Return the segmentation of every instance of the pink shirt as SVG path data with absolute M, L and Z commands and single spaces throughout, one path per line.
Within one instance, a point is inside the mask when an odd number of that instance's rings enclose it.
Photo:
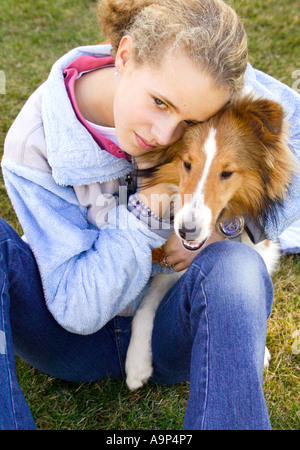
M 100 148 L 105 150 L 110 153 L 119 158 L 125 158 L 131 162 L 131 155 L 126 154 L 123 150 L 112 141 L 95 130 L 84 118 L 80 112 L 77 104 L 74 91 L 75 81 L 81 73 L 98 69 L 102 67 L 114 67 L 114 59 L 109 56 L 100 57 L 91 55 L 84 55 L 77 58 L 66 67 L 64 71 L 66 89 L 75 113 L 78 119 L 90 133 Z

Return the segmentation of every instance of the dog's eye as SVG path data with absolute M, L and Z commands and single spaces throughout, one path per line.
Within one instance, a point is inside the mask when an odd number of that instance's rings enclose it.
M 232 171 L 223 171 L 220 176 L 220 178 L 224 180 L 225 179 L 227 179 L 231 177 L 233 173 Z
M 185 170 L 189 173 L 191 170 L 191 163 L 189 162 L 184 161 L 184 166 Z

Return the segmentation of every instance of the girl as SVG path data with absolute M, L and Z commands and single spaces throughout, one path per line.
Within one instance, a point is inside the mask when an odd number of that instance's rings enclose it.
M 127 204 L 128 195 L 137 189 L 131 174 L 135 158 L 161 145 L 168 145 L 178 140 L 189 126 L 209 119 L 242 91 L 245 79 L 260 94 L 270 95 L 267 87 L 295 113 L 289 119 L 296 130 L 296 111 L 300 103 L 291 90 L 247 65 L 247 48 L 245 32 L 235 12 L 221 0 L 108 0 L 99 2 L 101 30 L 110 36 L 112 45 L 82 47 L 71 51 L 55 63 L 47 80 L 28 100 L 7 135 L 2 166 L 6 187 L 25 234 L 23 240 L 2 220 L 0 229 L 1 345 L 1 400 L 0 429 L 35 429 L 33 419 L 16 380 L 13 352 L 35 367 L 51 376 L 70 381 L 97 381 L 106 376 L 123 377 L 126 353 L 130 337 L 132 316 L 148 286 L 150 277 L 161 271 L 189 269 L 164 299 L 157 313 L 153 332 L 154 382 L 170 384 L 190 380 L 190 395 L 184 422 L 184 429 L 269 429 L 270 424 L 262 389 L 263 363 L 267 321 L 272 305 L 272 284 L 264 265 L 255 252 L 238 244 L 225 241 L 215 232 L 205 249 L 198 253 L 186 251 L 171 232 L 171 227 L 151 200 L 151 195 L 163 193 L 162 186 L 140 190 L 155 215 L 150 226 L 142 214 L 136 214 Z M 278 227 L 271 223 L 263 231 L 258 223 L 247 223 L 254 241 L 275 236 L 295 218 L 296 191 L 284 211 L 278 211 Z M 164 250 L 164 259 L 160 264 L 152 263 L 151 250 L 161 246 Z

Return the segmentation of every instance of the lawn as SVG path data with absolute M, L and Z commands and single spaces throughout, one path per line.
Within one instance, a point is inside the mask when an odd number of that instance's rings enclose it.
M 102 39 L 96 18 L 96 2 L 91 0 L 1 0 L 0 11 L 0 69 L 2 76 L 0 80 L 0 102 L 1 106 L 0 125 L 0 155 L 2 151 L 5 135 L 14 118 L 30 94 L 45 80 L 52 65 L 59 56 L 75 46 L 98 43 Z M 30 407 L 38 428 L 43 430 L 114 429 L 124 430 L 129 429 L 181 429 L 189 390 L 188 383 L 171 387 L 161 386 L 146 386 L 133 394 L 128 391 L 123 380 L 104 380 L 96 384 L 73 384 L 54 379 L 40 373 L 17 358 L 19 382 Z M 300 264 L 299 255 L 282 257 L 279 269 L 274 276 L 275 297 L 273 310 L 268 326 L 267 344 L 272 356 L 271 364 L 264 377 L 264 389 L 273 429 L 300 429 L 300 400 L 299 396 L 300 374 L 299 368 L 300 358 L 299 282 Z M 244 19 L 249 38 L 250 58 L 254 66 L 266 72 L 292 87 L 300 86 L 295 77 L 300 78 L 300 39 L 299 0 L 236 0 L 233 4 Z M 1 216 L 11 224 L 18 232 L 22 231 L 9 201 L 1 177 L 0 182 L 0 200 Z M 5 95 L 3 87 L 3 72 L 5 76 Z

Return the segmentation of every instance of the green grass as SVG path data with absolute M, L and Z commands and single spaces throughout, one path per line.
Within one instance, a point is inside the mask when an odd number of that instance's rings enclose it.
M 96 384 L 66 383 L 44 375 L 17 358 L 17 363 L 19 382 L 30 407 L 38 428 L 43 430 L 86 429 L 181 429 L 188 396 L 189 383 L 176 386 L 146 386 L 134 394 L 128 391 L 123 380 L 104 380 Z M 96 18 L 96 3 L 91 0 L 35 0 L 1 0 L 0 11 L 0 69 L 6 73 L 6 95 L 0 95 L 1 114 L 0 119 L 0 149 L 1 155 L 5 135 L 14 118 L 30 94 L 45 80 L 54 61 L 74 46 L 98 43 L 101 37 Z M 275 297 L 272 315 L 269 321 L 267 343 L 273 357 L 269 369 L 265 374 L 264 389 L 273 429 L 300 429 L 299 387 L 300 343 L 291 335 L 300 328 L 299 305 L 299 284 L 300 262 L 298 255 L 283 257 L 280 266 L 274 277 Z M 299 4 L 297 0 L 235 0 L 233 3 L 244 20 L 248 34 L 251 62 L 258 68 L 274 76 L 291 87 L 294 81 L 291 74 L 300 68 Z M 0 200 L 1 216 L 21 233 L 21 229 L 6 194 L 2 178 L 0 178 Z

